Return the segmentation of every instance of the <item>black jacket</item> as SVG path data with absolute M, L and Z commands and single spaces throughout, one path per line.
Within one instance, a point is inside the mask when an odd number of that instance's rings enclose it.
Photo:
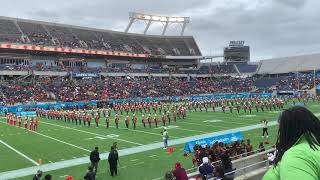
M 96 163 L 100 161 L 100 159 L 99 152 L 95 150 L 91 152 L 90 155 L 90 161 L 94 163 Z
M 111 151 L 109 154 L 108 159 L 108 163 L 109 161 L 110 166 L 116 166 L 117 164 L 118 159 L 118 155 L 117 151 Z
M 205 176 L 209 175 L 213 175 L 214 167 L 211 165 L 207 163 L 205 164 L 204 164 L 199 167 L 199 171 L 201 175 Z
M 89 173 L 88 171 L 84 177 L 85 180 L 95 180 L 95 173 L 91 171 L 89 171 Z

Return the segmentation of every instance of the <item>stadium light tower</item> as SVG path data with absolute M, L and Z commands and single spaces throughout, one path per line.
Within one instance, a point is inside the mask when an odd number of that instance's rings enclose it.
M 167 29 L 170 24 L 182 24 L 182 28 L 180 34 L 182 36 L 188 23 L 190 22 L 190 18 L 188 17 L 176 17 L 164 16 L 160 16 L 145 14 L 133 12 L 131 12 L 130 11 L 129 16 L 130 21 L 125 30 L 126 33 L 128 33 L 133 23 L 134 23 L 137 21 L 144 21 L 146 24 L 146 26 L 144 30 L 144 34 L 146 34 L 148 30 L 152 23 L 157 22 L 159 22 L 163 24 L 164 25 L 162 33 L 162 35 L 165 35 Z

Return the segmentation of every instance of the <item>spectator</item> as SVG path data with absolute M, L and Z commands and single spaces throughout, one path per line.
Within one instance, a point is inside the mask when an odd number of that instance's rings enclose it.
M 108 157 L 109 166 L 110 170 L 111 176 L 117 176 L 117 167 L 118 159 L 118 155 L 117 151 L 116 151 L 114 146 L 111 146 L 111 150 Z
M 209 163 L 209 161 L 208 157 L 204 157 L 202 160 L 203 163 L 199 166 L 199 171 L 202 176 L 207 179 L 212 178 L 213 176 L 214 167 Z
M 175 165 L 175 168 L 172 173 L 173 175 L 176 179 L 177 180 L 188 180 L 187 172 L 186 171 L 181 165 L 178 161 Z
M 265 148 L 263 142 L 260 142 L 258 149 L 259 149 L 259 152 L 264 152 L 265 150 Z
M 221 164 L 224 171 L 225 172 L 227 173 L 232 171 L 233 170 L 232 165 L 232 163 L 229 155 L 225 153 L 223 153 L 220 158 L 221 158 Z
M 38 170 L 37 173 L 33 178 L 33 180 L 40 180 L 42 176 L 42 171 L 40 170 Z
M 93 167 L 91 166 L 89 166 L 87 171 L 84 177 L 85 180 L 95 180 L 95 175 L 96 177 L 94 170 L 93 172 Z
M 320 130 L 320 121 L 314 114 L 304 107 L 296 106 L 282 112 L 279 119 L 279 129 L 277 143 L 277 151 L 274 168 L 270 169 L 263 178 L 263 180 L 280 180 L 284 179 L 297 180 L 305 179 L 310 180 L 318 180 L 320 176 Z
M 217 166 L 215 172 L 215 176 L 216 180 L 227 180 L 225 177 L 225 175 L 224 168 L 220 166 Z
M 174 175 L 173 177 L 172 171 L 169 171 L 165 173 L 164 179 L 167 180 L 174 180 Z
M 43 178 L 46 180 L 52 180 L 52 176 L 49 174 L 48 174 Z
M 94 173 L 97 174 L 98 168 L 98 164 L 100 160 L 99 152 L 98 149 L 99 151 L 98 147 L 94 147 L 96 148 L 90 153 L 90 157 L 91 165 L 93 168 Z

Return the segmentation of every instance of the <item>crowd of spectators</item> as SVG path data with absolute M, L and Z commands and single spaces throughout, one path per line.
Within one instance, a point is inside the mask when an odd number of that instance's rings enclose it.
M 233 178 L 235 169 L 233 168 L 232 161 L 233 160 L 252 155 L 257 152 L 265 151 L 265 146 L 264 148 L 262 141 L 260 144 L 258 150 L 254 151 L 249 139 L 245 140 L 247 141 L 241 140 L 243 141 L 236 141 L 230 144 L 225 144 L 221 142 L 216 142 L 210 146 L 203 147 L 199 145 L 195 145 L 194 150 L 194 155 L 192 159 L 194 166 L 198 167 L 199 175 L 194 178 L 197 180 L 209 179 L 214 177 L 220 179 L 225 179 L 232 180 Z M 185 170 L 180 163 L 176 163 L 175 168 L 171 171 L 167 172 L 165 175 L 165 179 L 170 179 L 175 178 L 181 180 L 188 179 L 186 175 L 187 175 Z
M 106 100 L 113 99 L 121 99 L 141 97 L 182 96 L 213 93 L 234 93 L 246 91 L 250 91 L 252 88 L 252 84 L 250 79 L 224 78 L 214 79 L 208 78 L 192 79 L 191 81 L 187 81 L 187 79 L 152 78 L 111 77 L 106 77 L 102 79 L 96 78 L 98 79 L 54 78 L 43 77 L 41 78 L 27 80 L 24 82 L 13 80 L 7 83 L 2 83 L 0 87 L 3 94 L 3 103 L 12 105 L 16 103 L 22 103 L 38 101 L 42 102 L 51 101 L 64 101 L 62 102 L 75 101 Z
M 62 62 L 58 62 L 58 64 L 35 62 L 37 63 L 31 63 L 28 65 L 20 65 L 4 64 L 0 66 L 3 70 L 20 71 L 30 70 L 39 71 L 71 71 L 92 72 L 96 72 L 101 73 L 99 72 L 124 73 L 165 73 L 188 74 L 231 74 L 236 72 L 233 66 L 228 65 L 224 65 L 200 66 L 199 68 L 195 67 L 191 69 L 182 69 L 169 67 L 165 68 L 159 65 L 157 66 L 146 66 L 142 68 L 135 68 L 134 65 L 117 66 L 97 67 L 88 67 L 86 63 L 83 63 L 83 65 L 78 67 L 70 67 L 64 66 Z
M 68 48 L 76 48 L 100 50 L 104 50 L 119 51 L 140 54 L 167 55 L 178 56 L 200 56 L 201 53 L 194 40 L 192 37 L 169 37 L 147 36 L 139 36 L 132 34 L 128 34 L 102 30 L 98 30 L 83 28 L 79 28 L 54 24 L 47 24 L 17 20 L 15 24 L 13 20 L 0 19 L 0 42 L 23 43 L 44 46 L 52 46 Z

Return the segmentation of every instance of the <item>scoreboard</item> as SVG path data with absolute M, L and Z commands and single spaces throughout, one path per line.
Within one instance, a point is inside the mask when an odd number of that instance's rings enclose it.
M 227 62 L 249 62 L 250 60 L 250 47 L 243 44 L 246 42 L 242 41 L 230 41 L 229 46 L 224 48 L 224 61 Z

